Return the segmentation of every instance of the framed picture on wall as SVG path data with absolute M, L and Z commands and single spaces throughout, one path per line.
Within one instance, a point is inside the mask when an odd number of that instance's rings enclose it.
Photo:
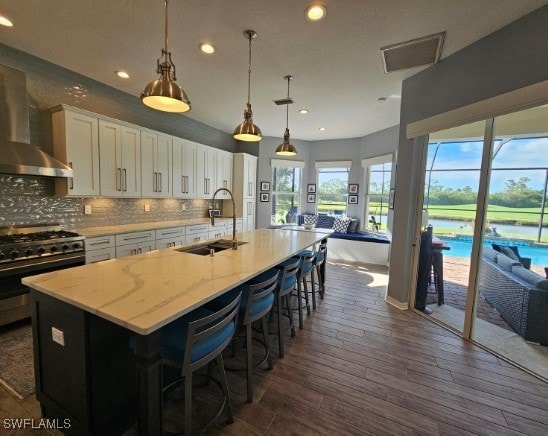
M 311 193 L 315 194 L 316 192 L 316 184 L 308 184 L 307 187 L 307 193 Z
M 395 190 L 393 187 L 389 192 L 389 209 L 394 209 L 394 204 Z
M 357 204 L 358 202 L 358 195 L 349 195 L 348 198 L 348 203 L 351 204 Z
M 348 192 L 351 194 L 356 194 L 358 193 L 359 185 L 357 184 L 349 184 L 348 188 Z M 357 201 L 356 202 L 357 204 Z
M 270 182 L 266 181 L 262 181 L 260 184 L 260 191 L 270 191 Z
M 307 197 L 307 203 L 315 203 L 316 196 L 314 195 L 316 194 L 308 194 Z
M 260 193 L 260 202 L 269 202 L 269 193 Z

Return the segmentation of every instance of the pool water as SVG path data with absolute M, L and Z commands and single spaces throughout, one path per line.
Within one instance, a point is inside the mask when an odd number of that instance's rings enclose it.
M 517 245 L 520 256 L 523 257 L 532 258 L 531 265 L 544 266 L 548 266 L 548 247 L 533 245 L 525 245 L 521 242 L 512 243 L 511 241 L 504 241 L 504 244 L 499 241 L 495 241 L 501 245 Z M 444 252 L 444 256 L 450 256 L 468 258 L 471 256 L 472 244 L 471 240 L 462 240 L 454 238 L 443 237 L 439 237 L 439 239 L 446 243 L 450 248 L 450 250 Z M 491 247 L 492 240 L 484 243 L 485 246 Z

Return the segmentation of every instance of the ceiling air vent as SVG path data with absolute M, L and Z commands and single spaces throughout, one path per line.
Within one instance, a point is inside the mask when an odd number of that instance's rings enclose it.
M 412 40 L 380 48 L 382 56 L 384 69 L 385 73 L 393 72 L 407 69 L 415 67 L 435 64 L 439 61 L 445 36 L 445 32 L 435 34 Z

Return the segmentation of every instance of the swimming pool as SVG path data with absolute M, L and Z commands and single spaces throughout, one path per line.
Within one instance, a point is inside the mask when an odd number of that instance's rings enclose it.
M 532 265 L 543 266 L 548 266 L 548 247 L 535 245 L 526 245 L 522 242 L 502 241 L 494 241 L 490 240 L 483 243 L 486 246 L 491 247 L 491 243 L 495 242 L 501 245 L 517 245 L 518 247 L 520 256 L 530 258 L 532 259 Z M 450 250 L 444 252 L 444 256 L 449 256 L 469 258 L 471 254 L 472 244 L 471 240 L 446 237 L 439 237 L 439 239 L 446 243 L 450 248 Z

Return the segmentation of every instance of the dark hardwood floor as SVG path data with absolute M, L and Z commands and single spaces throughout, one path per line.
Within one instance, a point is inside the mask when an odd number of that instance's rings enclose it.
M 254 369 L 254 403 L 245 403 L 245 373 L 228 373 L 235 414 L 235 424 L 227 425 L 220 420 L 207 434 L 246 435 L 412 435 L 521 435 L 548 435 L 548 385 L 410 311 L 401 311 L 390 306 L 383 300 L 387 281 L 386 268 L 364 265 L 330 263 L 327 267 L 326 299 L 318 301 L 318 309 L 305 319 L 304 330 L 298 330 L 295 338 L 286 338 L 286 357 L 280 360 L 274 351 L 274 370 Z M 40 409 L 33 397 L 19 401 L 0 387 L 0 416 L 37 417 Z M 272 350 L 277 350 L 274 340 Z

